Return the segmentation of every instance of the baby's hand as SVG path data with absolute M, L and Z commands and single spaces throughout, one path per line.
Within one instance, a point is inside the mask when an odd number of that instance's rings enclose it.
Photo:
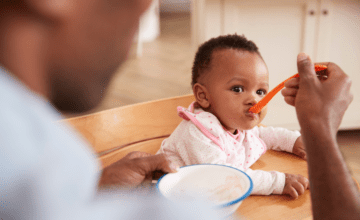
M 285 173 L 285 186 L 283 190 L 282 194 L 286 194 L 291 196 L 292 198 L 297 199 L 299 195 L 300 195 L 304 194 L 305 190 L 309 188 L 309 180 L 301 175 L 297 174 L 299 175 Z
M 292 153 L 304 159 L 305 161 L 306 159 L 306 153 L 303 143 L 301 136 L 299 137 L 298 137 L 294 145 Z

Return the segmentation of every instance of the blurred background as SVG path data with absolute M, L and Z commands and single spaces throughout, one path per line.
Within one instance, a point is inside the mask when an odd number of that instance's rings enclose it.
M 191 43 L 191 25 L 190 0 L 155 0 L 148 10 L 143 16 L 140 23 L 139 33 L 135 40 L 127 62 L 121 66 L 114 77 L 105 97 L 102 103 L 95 111 L 98 111 L 131 104 L 193 93 L 190 85 L 192 61 L 195 53 Z
M 153 4 L 142 18 L 140 23 L 139 33 L 135 40 L 128 60 L 117 72 L 100 106 L 92 112 L 95 112 L 121 106 L 193 93 L 190 85 L 192 63 L 198 45 L 210 38 L 225 34 L 243 34 L 257 44 L 263 57 L 269 68 L 271 88 L 297 72 L 296 63 L 296 57 L 299 52 L 307 52 L 315 62 L 330 61 L 337 63 L 353 80 L 352 91 L 354 95 L 354 99 L 344 117 L 338 137 L 338 141 L 345 158 L 353 173 L 360 183 L 360 51 L 360 1 L 356 0 L 210 0 L 154 0 Z M 279 126 L 291 129 L 299 129 L 294 108 L 285 104 L 279 93 L 269 104 L 268 114 L 262 124 L 270 126 Z

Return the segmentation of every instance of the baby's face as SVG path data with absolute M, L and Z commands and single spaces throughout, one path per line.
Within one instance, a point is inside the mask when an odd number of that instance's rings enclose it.
M 265 96 L 269 89 L 269 77 L 267 67 L 262 59 L 258 54 L 245 51 L 230 49 L 221 49 L 213 52 L 210 70 L 206 73 L 198 80 L 202 80 L 205 86 L 208 91 L 210 104 L 209 111 L 216 115 L 224 127 L 233 133 L 237 128 L 239 131 L 251 129 L 260 123 L 266 115 L 267 109 L 265 106 L 259 114 L 250 113 L 249 109 Z

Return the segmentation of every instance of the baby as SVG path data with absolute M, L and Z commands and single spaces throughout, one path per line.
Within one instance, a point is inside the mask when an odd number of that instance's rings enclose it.
M 287 130 L 283 128 L 263 127 L 256 126 L 264 119 L 267 111 L 265 106 L 259 114 L 250 113 L 249 109 L 265 96 L 269 90 L 269 76 L 267 67 L 255 44 L 244 37 L 235 34 L 211 39 L 200 46 L 196 54 L 192 72 L 192 86 L 196 101 L 187 108 L 177 107 L 178 115 L 184 119 L 175 130 L 170 137 L 164 140 L 158 153 L 165 153 L 172 162 L 179 166 L 207 163 L 228 165 L 244 171 L 252 178 L 254 185 L 252 193 L 258 195 L 281 194 L 287 194 L 295 198 L 304 193 L 309 185 L 308 180 L 300 175 L 286 174 L 275 171 L 252 170 L 248 168 L 253 164 L 269 149 L 291 152 L 305 159 L 306 155 L 299 132 Z

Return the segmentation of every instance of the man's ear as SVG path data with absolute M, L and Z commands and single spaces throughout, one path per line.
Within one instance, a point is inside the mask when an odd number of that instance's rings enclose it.
M 198 83 L 195 83 L 193 87 L 193 91 L 196 101 L 203 109 L 208 109 L 206 108 L 210 107 L 210 96 L 205 86 L 202 85 Z

